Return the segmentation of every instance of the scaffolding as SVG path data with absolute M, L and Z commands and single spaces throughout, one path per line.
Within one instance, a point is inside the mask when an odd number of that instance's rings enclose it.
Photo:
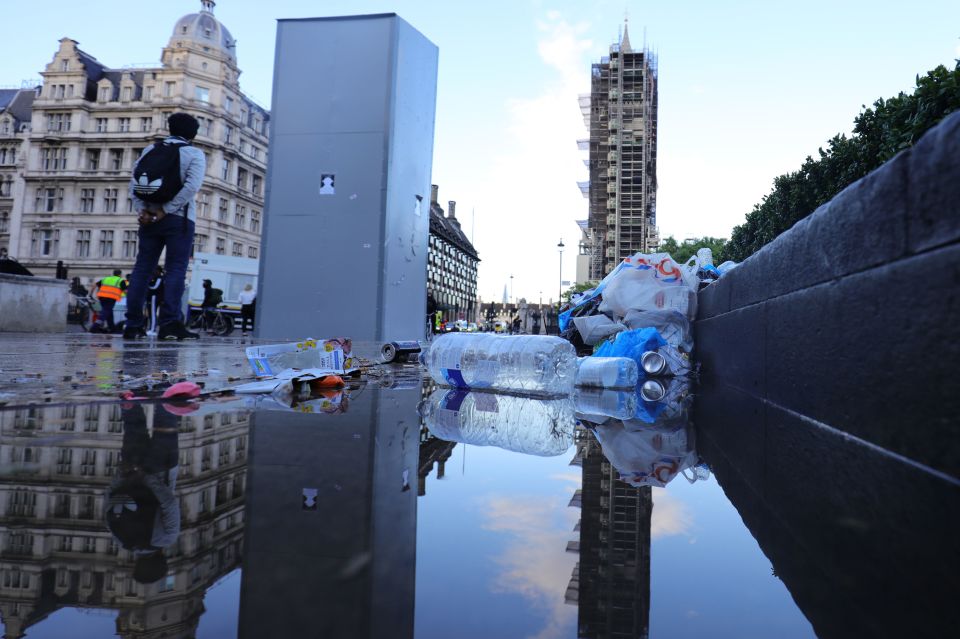
M 621 40 L 610 47 L 610 54 L 591 66 L 591 95 L 579 95 L 579 104 L 590 134 L 588 144 L 589 189 L 588 237 L 593 245 L 590 264 L 590 279 L 600 279 L 612 270 L 620 261 L 636 252 L 652 252 L 660 242 L 656 227 L 656 185 L 658 74 L 656 56 L 647 49 L 635 51 L 630 47 L 628 33 L 624 30 Z

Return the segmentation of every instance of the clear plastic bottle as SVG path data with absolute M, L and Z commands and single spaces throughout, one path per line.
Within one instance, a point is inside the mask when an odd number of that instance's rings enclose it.
M 576 386 L 607 388 L 634 388 L 638 380 L 638 365 L 633 359 L 622 357 L 584 357 L 578 359 L 578 366 L 576 376 Z
M 562 338 L 551 336 L 506 336 L 472 333 L 447 333 L 436 339 L 422 356 L 421 361 L 437 383 L 458 388 L 492 389 L 525 393 L 541 396 L 567 395 L 572 391 L 576 374 L 577 360 L 574 346 Z
M 633 391 L 581 387 L 575 389 L 573 397 L 578 416 L 589 421 L 600 423 L 607 418 L 613 418 L 623 420 L 632 419 L 636 413 L 637 403 L 637 394 Z M 595 419 L 601 417 L 605 419 Z
M 437 389 L 421 404 L 420 411 L 425 424 L 432 434 L 443 440 L 485 446 L 494 446 L 507 450 L 531 455 L 554 456 L 564 454 L 574 443 L 575 418 L 573 401 L 569 398 L 550 399 L 523 397 L 458 389 Z

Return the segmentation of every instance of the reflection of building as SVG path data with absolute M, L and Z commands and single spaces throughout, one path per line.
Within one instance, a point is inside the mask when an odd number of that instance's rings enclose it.
M 420 426 L 416 408 L 420 394 L 414 391 L 396 392 L 362 392 L 352 397 L 349 412 L 335 415 L 269 411 L 256 412 L 251 423 L 251 450 L 244 558 L 241 587 L 240 637 L 348 638 L 413 636 L 416 559 L 416 490 Z
M 605 458 L 594 436 L 588 431 L 578 428 L 577 452 L 572 464 L 582 466 L 582 487 L 571 500 L 571 505 L 581 508 L 579 544 L 571 541 L 567 550 L 579 553 L 579 562 L 575 568 L 566 594 L 567 602 L 578 605 L 578 638 L 644 638 L 648 636 L 650 593 L 650 542 L 652 503 L 651 489 L 647 487 L 636 488 L 618 481 L 618 473 Z
M 418 496 L 424 496 L 426 492 L 426 479 L 436 466 L 437 473 L 435 477 L 439 480 L 445 476 L 445 465 L 457 443 L 442 440 L 432 435 L 426 427 L 421 426 L 420 435 L 418 473 Z
M 589 148 L 590 183 L 580 185 L 589 195 L 589 221 L 582 240 L 589 248 L 591 256 L 588 280 L 599 280 L 624 259 L 636 252 L 651 252 L 659 243 L 656 224 L 656 193 L 658 74 L 656 59 L 648 50 L 636 51 L 631 47 L 628 33 L 625 26 L 620 42 L 610 47 L 610 54 L 592 66 L 591 94 L 581 98 L 581 107 L 590 132 L 589 141 L 581 142 L 581 148 Z
M 438 186 L 433 184 L 431 193 L 427 283 L 428 293 L 432 295 L 445 321 L 461 319 L 471 322 L 477 322 L 477 298 L 476 291 L 478 255 L 472 244 L 461 229 L 459 221 L 456 217 L 455 201 L 450 201 L 446 217 L 438 202 Z
M 111 69 L 77 47 L 78 43 L 65 37 L 42 74 L 42 85 L 33 99 L 23 95 L 0 115 L 0 185 L 0 224 L 0 248 L 9 245 L 9 253 L 40 275 L 53 275 L 58 259 L 70 265 L 70 275 L 99 278 L 114 268 L 130 269 L 137 252 L 137 224 L 127 192 L 130 173 L 142 149 L 166 132 L 166 118 L 175 111 L 186 111 L 200 120 L 201 127 L 194 144 L 207 155 L 207 174 L 197 198 L 196 251 L 258 258 L 262 218 L 269 114 L 240 91 L 235 39 L 213 16 L 213 0 L 201 0 L 202 10 L 177 20 L 159 66 Z M 11 201 L 3 193 L 13 190 Z
M 215 580 L 239 565 L 243 533 L 248 417 L 243 411 L 180 418 L 179 465 L 176 493 L 180 499 L 181 530 L 177 543 L 166 550 L 168 568 L 167 577 L 147 586 L 132 579 L 133 553 L 120 547 L 107 529 L 103 516 L 107 489 L 118 467 L 124 426 L 119 404 L 91 404 L 54 407 L 35 407 L 0 412 L 0 524 L 0 612 L 8 637 L 19 637 L 61 607 L 117 609 L 117 631 L 120 637 L 194 637 L 202 610 L 204 592 Z M 154 411 L 162 408 L 146 405 L 147 419 L 151 425 Z

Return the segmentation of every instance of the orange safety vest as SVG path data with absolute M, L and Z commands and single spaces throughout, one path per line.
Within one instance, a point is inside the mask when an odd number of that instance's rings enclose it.
M 120 285 L 124 278 L 117 276 L 109 276 L 101 280 L 101 284 L 97 296 L 100 298 L 112 299 L 116 301 L 119 301 L 123 295 Z

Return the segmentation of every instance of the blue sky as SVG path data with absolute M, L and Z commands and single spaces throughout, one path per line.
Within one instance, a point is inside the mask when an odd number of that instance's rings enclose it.
M 433 182 L 440 185 L 440 201 L 456 200 L 458 216 L 480 253 L 479 295 L 499 301 L 512 273 L 514 297 L 555 299 L 559 285 L 557 241 L 564 239 L 563 279 L 574 279 L 574 253 L 579 233 L 573 221 L 586 217 L 587 204 L 575 184 L 588 176 L 575 140 L 587 136 L 575 98 L 589 91 L 589 65 L 607 52 L 627 14 L 633 46 L 646 43 L 659 53 L 660 80 L 658 172 L 658 222 L 662 237 L 729 236 L 730 231 L 770 189 L 773 177 L 793 170 L 835 134 L 849 131 L 862 105 L 912 89 L 915 76 L 960 57 L 960 1 L 922 0 L 909 4 L 887 0 L 780 2 L 687 2 L 492 0 L 485 3 L 412 0 L 381 1 L 219 0 L 215 14 L 237 38 L 242 89 L 269 107 L 276 19 L 395 11 L 440 47 L 440 60 Z M 199 0 L 135 3 L 124 0 L 47 0 L 35 3 L 16 3 L 3 12 L 17 30 L 0 41 L 0 85 L 19 85 L 21 80 L 38 77 L 64 35 L 76 39 L 84 50 L 112 67 L 157 61 L 178 17 L 199 10 Z

